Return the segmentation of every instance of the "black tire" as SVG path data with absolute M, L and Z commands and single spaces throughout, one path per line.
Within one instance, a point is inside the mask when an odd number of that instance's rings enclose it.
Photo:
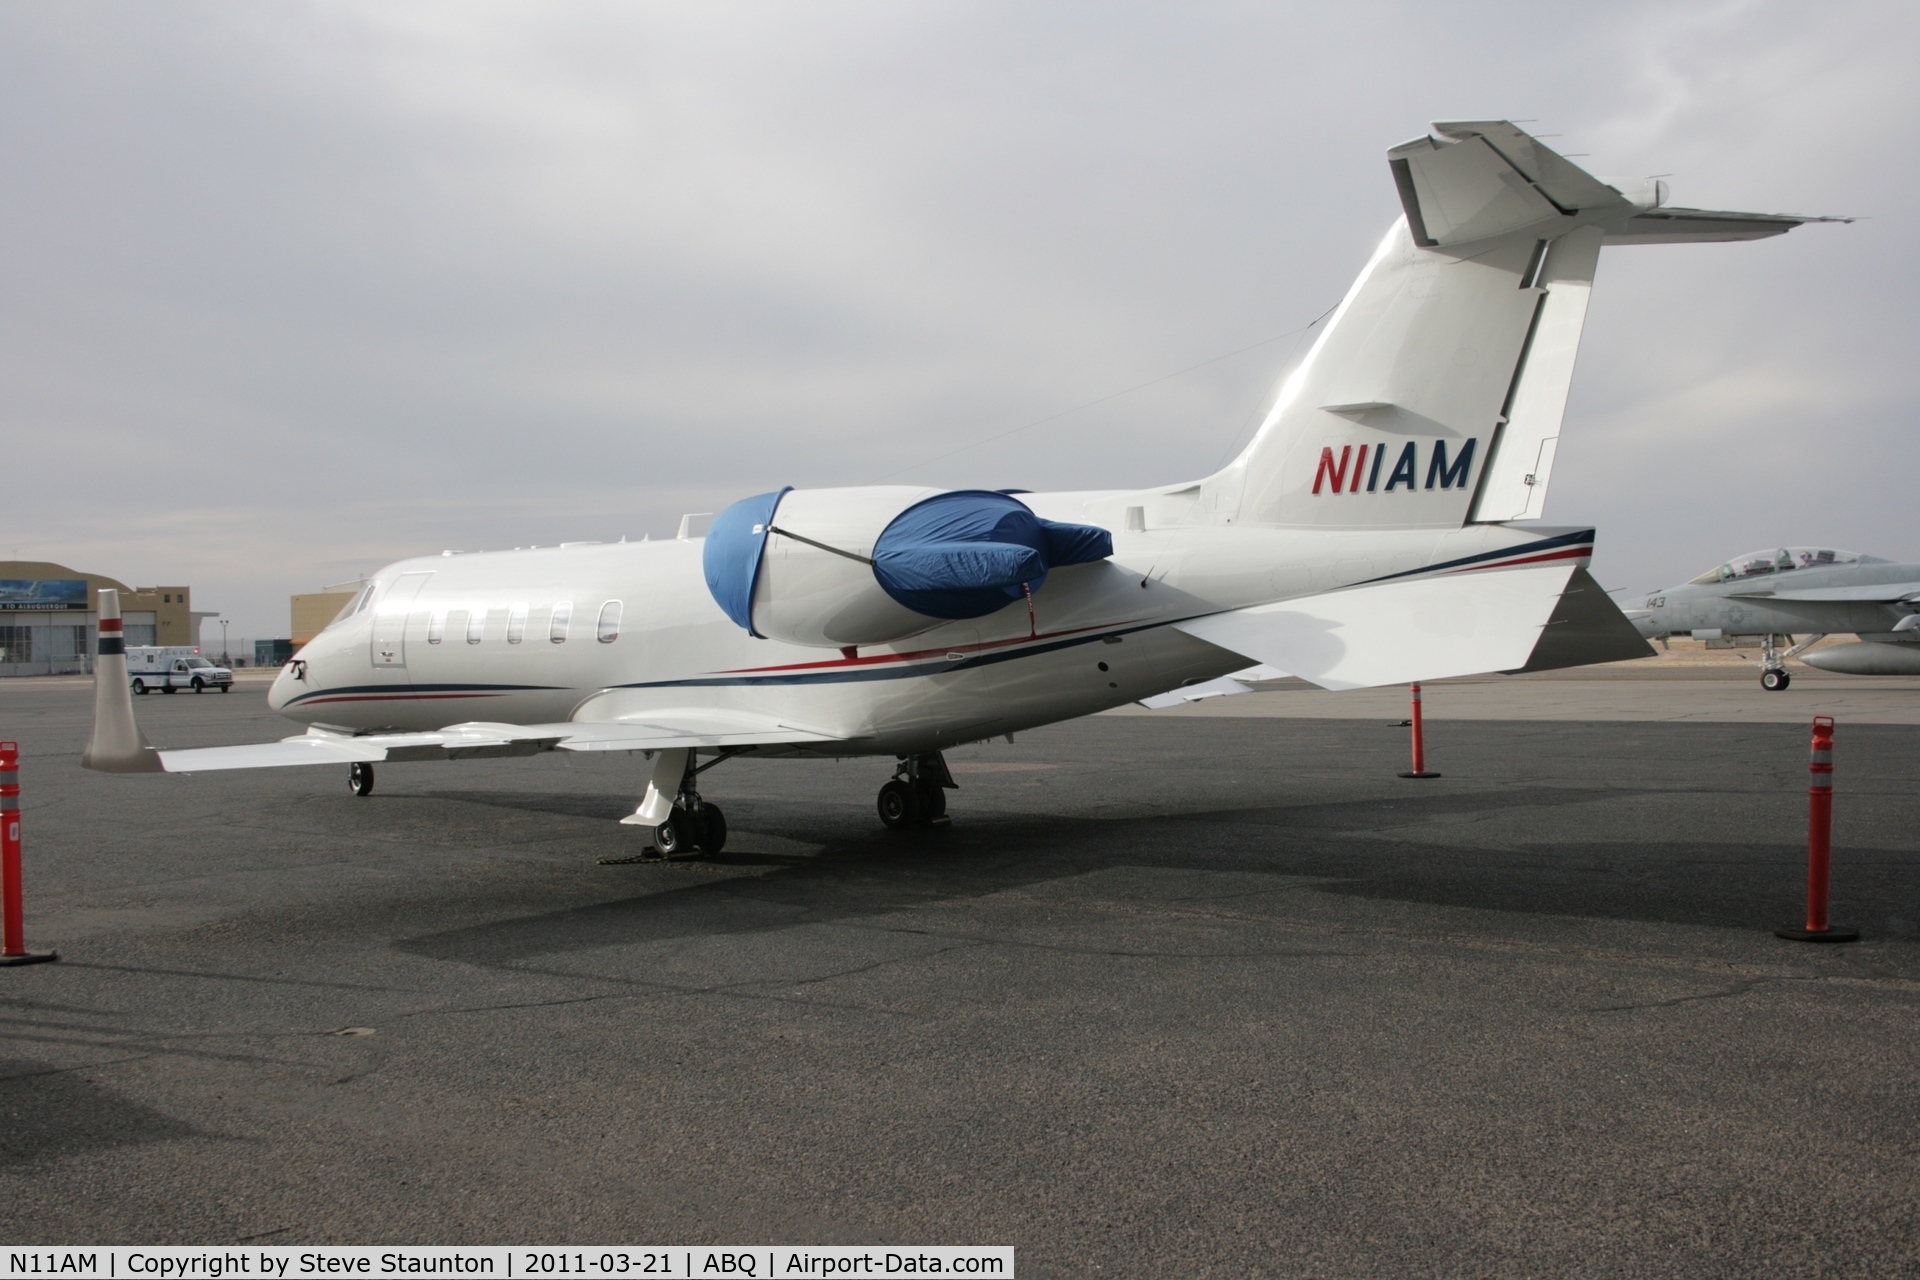
M 131 689 L 133 694 L 141 696 L 146 695 L 149 691 L 143 681 L 136 679 L 132 682 Z
M 1783 670 L 1772 669 L 1764 672 L 1761 678 L 1762 687 L 1769 691 L 1781 691 L 1787 689 L 1790 684 L 1790 675 Z
M 219 686 L 218 687 L 220 692 L 224 694 L 230 691 L 231 685 L 229 684 L 224 684 Z
M 923 822 L 930 822 L 946 815 L 947 809 L 945 790 L 937 784 L 922 782 L 919 789 L 920 810 Z
M 654 830 L 654 847 L 664 857 L 672 857 L 686 853 L 692 843 L 687 830 L 683 825 L 684 817 L 682 811 L 676 810 Z
M 877 802 L 879 816 L 884 825 L 891 829 L 899 830 L 921 825 L 924 821 L 920 799 L 914 788 L 895 778 L 880 789 Z
M 352 794 L 363 797 L 372 794 L 375 783 L 374 766 L 367 762 L 354 762 L 349 765 L 348 785 Z
M 703 834 L 700 843 L 701 850 L 708 856 L 718 855 L 724 848 L 727 840 L 728 830 L 724 815 L 718 805 L 705 804 L 702 816 Z
M 197 694 L 203 693 L 204 688 L 204 683 L 200 677 L 194 677 L 191 681 L 191 690 Z

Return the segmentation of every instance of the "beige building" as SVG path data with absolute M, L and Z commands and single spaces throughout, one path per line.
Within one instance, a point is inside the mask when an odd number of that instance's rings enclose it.
M 97 621 L 97 592 L 106 587 L 119 591 L 125 635 L 128 645 L 196 645 L 202 619 L 218 615 L 192 611 L 190 586 L 131 587 L 107 576 L 80 572 L 52 562 L 0 561 L 0 676 L 89 673 Z
M 297 594 L 290 597 L 292 645 L 296 651 L 321 631 L 354 599 L 365 584 L 364 579 L 330 586 L 317 593 Z

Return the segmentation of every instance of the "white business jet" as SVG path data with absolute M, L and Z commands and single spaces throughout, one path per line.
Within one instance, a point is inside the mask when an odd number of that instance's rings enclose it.
M 891 828 L 943 821 L 950 779 L 941 750 L 1141 700 L 1162 703 L 1242 688 L 1250 662 L 1336 691 L 1478 673 L 1532 671 L 1648 655 L 1648 645 L 1586 572 L 1594 531 L 1511 523 L 1541 516 L 1596 262 L 1602 245 L 1747 240 L 1777 235 L 1813 218 L 1666 208 L 1664 183 L 1596 179 L 1507 122 L 1448 123 L 1388 153 L 1405 216 L 1394 222 L 1240 457 L 1207 478 L 1131 492 L 1006 493 L 897 486 L 780 490 L 744 498 L 716 516 L 704 538 L 562 547 L 405 560 L 385 568 L 274 680 L 270 706 L 309 729 L 277 743 L 156 752 L 133 721 L 113 591 L 101 591 L 95 727 L 85 764 L 109 772 L 182 771 L 345 763 L 354 792 L 371 792 L 375 763 L 607 751 L 647 753 L 651 776 L 631 824 L 650 829 L 658 852 L 719 851 L 725 818 L 698 794 L 698 774 L 733 756 L 894 756 L 878 809 Z

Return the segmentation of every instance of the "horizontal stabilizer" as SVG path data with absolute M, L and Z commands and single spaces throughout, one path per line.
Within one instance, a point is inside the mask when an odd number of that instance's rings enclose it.
M 1174 624 L 1184 632 L 1329 689 L 1350 689 L 1519 669 L 1529 661 L 1575 569 L 1561 563 L 1504 570 L 1470 571 L 1360 587 L 1239 610 Z
M 1604 243 L 1610 245 L 1730 242 L 1753 240 L 1779 235 L 1803 224 L 1826 222 L 1851 223 L 1855 219 L 1848 217 L 1725 212 L 1663 206 L 1638 212 L 1620 222 L 1607 225 Z

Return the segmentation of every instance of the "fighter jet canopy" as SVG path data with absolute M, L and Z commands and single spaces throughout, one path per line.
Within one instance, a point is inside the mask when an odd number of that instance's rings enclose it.
M 1764 549 L 1743 554 L 1690 580 L 1689 585 L 1708 585 L 1752 576 L 1785 572 L 1803 568 L 1812 568 L 1861 563 L 1888 563 L 1883 558 L 1827 548 L 1800 546 Z

